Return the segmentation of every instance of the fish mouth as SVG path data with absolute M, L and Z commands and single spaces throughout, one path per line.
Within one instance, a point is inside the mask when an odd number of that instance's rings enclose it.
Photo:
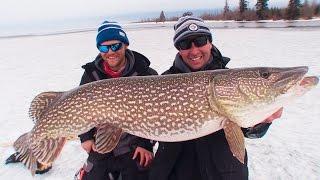
M 290 73 L 293 78 L 290 79 L 289 77 L 283 78 L 278 85 L 280 85 L 282 80 L 283 82 L 288 81 L 292 81 L 288 83 L 285 88 L 282 89 L 281 94 L 286 94 L 286 93 L 290 94 L 294 94 L 296 96 L 301 96 L 303 95 L 310 90 L 316 87 L 319 83 L 319 76 L 306 76 L 306 74 L 308 71 L 308 67 L 301 66 L 303 67 L 299 67 L 293 68 L 288 71 L 284 74 L 284 76 L 288 76 Z
M 309 68 L 306 66 L 301 66 L 299 67 L 295 67 L 291 69 L 293 70 L 289 70 L 286 74 L 293 74 L 294 78 L 296 79 L 296 83 L 293 84 L 299 85 L 300 85 L 300 84 L 303 80 L 305 77 L 306 73 L 307 73 Z
M 296 89 L 295 94 L 299 96 L 301 96 L 311 89 L 315 87 L 319 82 L 319 77 L 317 76 L 305 76 L 307 77 L 302 77 L 302 79 L 296 83 L 297 88 Z M 275 119 L 276 119 L 280 118 L 283 110 L 283 107 L 281 107 L 273 113 L 273 114 L 263 121 L 263 123 L 270 123 Z
M 308 67 L 306 66 L 298 66 L 300 67 L 296 67 L 286 68 L 284 71 L 280 72 L 280 75 L 278 80 L 274 85 L 274 87 L 277 87 L 281 89 L 281 94 L 285 94 L 292 89 L 294 89 L 294 87 L 301 86 L 311 85 L 312 83 L 312 81 L 308 80 L 308 78 L 305 80 L 304 81 L 305 76 L 308 71 Z

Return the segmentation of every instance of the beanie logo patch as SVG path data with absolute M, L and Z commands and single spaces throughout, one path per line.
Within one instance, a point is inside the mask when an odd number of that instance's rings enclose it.
M 198 30 L 198 26 L 195 24 L 193 23 L 188 26 L 188 27 L 190 31 L 197 31 Z
M 126 37 L 125 33 L 121 31 L 119 31 L 119 35 L 125 37 Z

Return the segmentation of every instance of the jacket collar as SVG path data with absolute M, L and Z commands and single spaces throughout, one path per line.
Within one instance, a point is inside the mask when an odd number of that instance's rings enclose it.
M 139 53 L 131 50 L 127 49 L 125 53 L 126 59 L 126 64 L 124 69 L 121 75 L 122 77 L 129 76 L 134 73 L 136 69 L 141 69 L 148 68 L 150 64 L 150 62 L 146 57 Z M 104 74 L 106 74 L 103 69 L 103 65 L 102 65 L 104 60 L 102 58 L 100 54 L 98 54 L 94 61 L 94 64 L 97 69 Z

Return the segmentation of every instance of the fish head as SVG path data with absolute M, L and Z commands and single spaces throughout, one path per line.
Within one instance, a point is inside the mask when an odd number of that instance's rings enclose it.
M 248 68 L 230 69 L 217 74 L 213 76 L 210 86 L 212 93 L 210 103 L 214 111 L 226 117 L 237 124 L 242 127 L 251 127 L 263 121 L 281 108 L 289 104 L 293 100 L 301 96 L 318 84 L 319 78 L 314 76 L 310 77 L 304 77 L 308 71 L 308 67 L 304 66 L 299 67 L 281 68 L 270 68 L 266 67 Z

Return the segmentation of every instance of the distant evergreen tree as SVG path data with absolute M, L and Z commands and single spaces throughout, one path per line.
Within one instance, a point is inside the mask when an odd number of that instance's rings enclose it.
M 308 0 L 305 0 L 301 8 L 301 14 L 304 19 L 311 19 L 313 16 L 314 15 L 313 10 L 311 6 L 312 5 L 310 5 Z
M 163 11 L 161 11 L 159 18 L 159 22 L 163 22 L 167 19 L 166 18 Z
M 248 11 L 248 2 L 245 0 L 240 0 L 239 3 L 239 10 L 240 14 L 244 13 L 247 9 Z
M 268 8 L 268 3 L 267 5 L 268 0 L 257 0 L 257 2 L 255 6 L 256 6 L 256 14 L 259 20 L 262 20 L 268 18 L 266 17 Z
M 278 20 L 283 19 L 283 16 L 281 12 L 281 9 L 277 7 L 272 7 L 274 8 L 270 8 L 269 11 L 269 17 L 273 19 L 271 20 Z
M 228 1 L 226 0 L 225 3 L 223 14 L 223 18 L 226 20 L 230 19 L 230 16 L 229 18 L 230 15 L 229 16 L 230 13 L 230 9 L 228 3 Z
M 320 15 L 320 4 L 318 4 L 315 9 L 314 12 L 315 15 Z
M 316 16 L 320 15 L 320 3 L 316 3 L 318 2 L 315 0 L 313 0 L 311 7 L 312 7 L 313 11 L 313 15 Z
M 301 5 L 300 0 L 289 0 L 289 2 L 286 12 L 286 18 L 290 20 L 298 19 L 300 15 L 300 9 Z
M 240 0 L 239 3 L 239 14 L 240 18 L 239 16 L 240 19 L 238 20 L 244 20 L 244 12 L 248 10 L 248 2 L 245 0 Z

